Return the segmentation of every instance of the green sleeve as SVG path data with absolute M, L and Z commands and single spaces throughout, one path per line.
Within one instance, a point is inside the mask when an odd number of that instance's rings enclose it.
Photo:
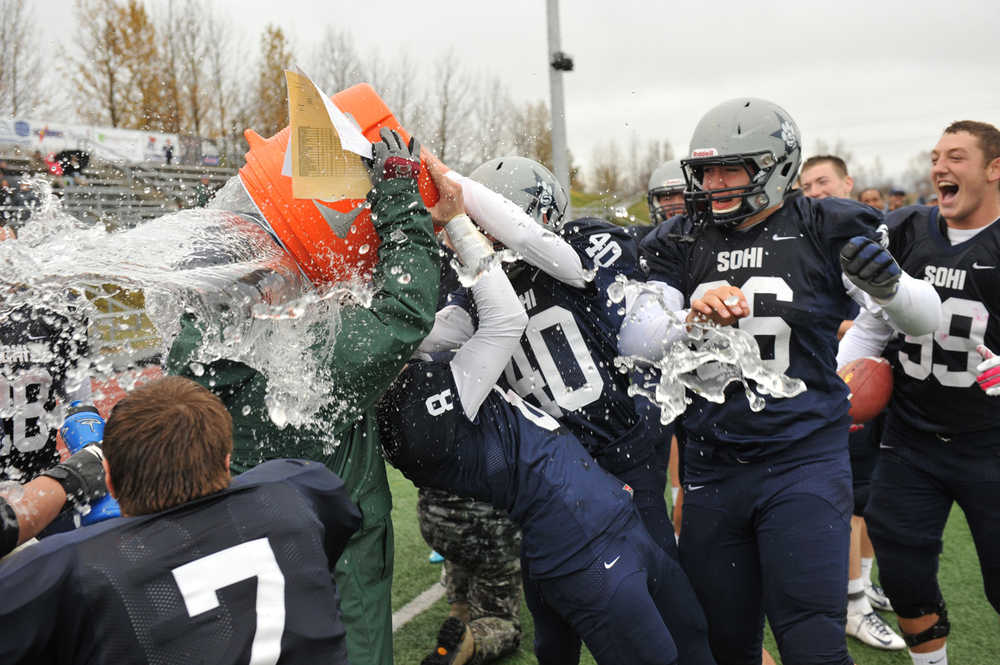
M 377 290 L 369 307 L 351 307 L 343 309 L 341 324 L 328 366 L 332 374 L 335 399 L 352 405 L 351 410 L 335 429 L 340 429 L 376 403 L 433 326 L 440 274 L 438 249 L 430 216 L 420 199 L 414 180 L 394 179 L 379 184 L 370 194 L 373 223 L 381 239 L 379 257 L 373 276 Z

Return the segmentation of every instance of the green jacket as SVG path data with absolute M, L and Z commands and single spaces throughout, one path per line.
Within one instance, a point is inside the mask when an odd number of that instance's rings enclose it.
M 201 341 L 202 333 L 194 319 L 186 318 L 167 358 L 167 372 L 183 375 L 201 383 L 220 397 L 233 417 L 234 431 L 233 471 L 241 472 L 271 458 L 296 457 L 321 461 L 340 476 L 364 515 L 363 527 L 387 515 L 392 508 L 378 436 L 374 406 L 433 325 L 439 280 L 439 258 L 430 215 L 421 203 L 414 180 L 396 179 L 380 183 L 369 195 L 374 226 L 382 240 L 373 278 L 379 287 L 369 307 L 348 306 L 341 309 L 341 323 L 332 352 L 323 361 L 335 387 L 330 404 L 350 404 L 348 408 L 326 408 L 318 415 L 323 427 L 277 427 L 268 416 L 265 404 L 266 380 L 263 375 L 243 363 L 222 359 L 211 363 L 195 375 L 189 362 Z M 395 229 L 404 233 L 407 239 L 399 243 L 388 238 Z M 397 277 L 405 272 L 412 277 L 407 281 Z

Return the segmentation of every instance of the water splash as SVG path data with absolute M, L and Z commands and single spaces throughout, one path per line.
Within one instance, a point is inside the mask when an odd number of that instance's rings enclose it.
M 677 339 L 666 349 L 662 358 L 654 361 L 640 356 L 627 356 L 616 358 L 615 363 L 623 373 L 651 366 L 659 371 L 659 380 L 653 391 L 638 385 L 629 386 L 629 395 L 642 395 L 661 408 L 661 424 L 668 424 L 685 410 L 689 401 L 685 394 L 688 389 L 714 403 L 722 403 L 726 400 L 725 390 L 728 384 L 740 382 L 752 411 L 760 411 L 767 406 L 763 394 L 778 398 L 792 397 L 806 391 L 806 385 L 802 380 L 768 369 L 761 358 L 758 344 L 751 334 L 733 326 L 720 327 L 712 323 L 686 323 L 670 311 L 657 289 L 641 283 L 629 281 L 619 275 L 606 291 L 611 303 L 623 303 L 627 295 L 649 294 L 658 302 L 671 321 L 670 331 Z
M 0 243 L 0 291 L 4 313 L 25 304 L 76 320 L 83 317 L 90 323 L 91 353 L 68 373 L 69 390 L 92 378 L 103 379 L 139 363 L 152 352 L 166 354 L 180 329 L 182 317 L 193 316 L 204 331 L 202 344 L 190 360 L 203 369 L 219 358 L 233 359 L 254 367 L 268 379 L 267 409 L 276 424 L 310 424 L 328 399 L 329 380 L 315 358 L 328 357 L 337 337 L 340 307 L 347 301 L 365 306 L 371 302 L 371 287 L 358 282 L 316 292 L 290 257 L 261 223 L 249 215 L 229 211 L 253 209 L 235 177 L 216 195 L 207 208 L 176 212 L 124 231 L 108 233 L 103 227 L 88 225 L 65 213 L 45 185 L 38 186 L 40 204 L 20 230 L 17 240 Z

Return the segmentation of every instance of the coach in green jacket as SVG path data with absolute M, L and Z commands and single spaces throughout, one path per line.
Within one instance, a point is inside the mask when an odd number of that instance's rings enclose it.
M 347 633 L 348 655 L 353 665 L 391 665 L 393 659 L 390 594 L 393 568 L 393 535 L 390 517 L 391 499 L 379 443 L 374 406 L 433 325 L 439 278 L 439 258 L 430 215 L 420 199 L 416 179 L 420 168 L 419 147 L 413 140 L 405 147 L 395 134 L 383 129 L 383 141 L 373 145 L 374 158 L 369 166 L 373 187 L 368 196 L 374 226 L 382 240 L 373 278 L 378 288 L 369 307 L 348 306 L 341 309 L 341 321 L 333 352 L 323 361 L 333 379 L 334 395 L 321 414 L 322 428 L 277 427 L 269 418 L 265 404 L 266 378 L 250 366 L 222 359 L 194 372 L 188 364 L 202 337 L 194 321 L 186 320 L 168 358 L 168 371 L 200 381 L 223 400 L 233 417 L 235 442 L 231 467 L 240 472 L 273 457 L 300 457 L 321 461 L 342 478 L 363 515 L 362 529 L 351 539 L 335 571 Z M 443 214 L 447 219 L 463 211 L 461 198 L 443 196 L 439 207 L 457 208 Z M 405 272 L 411 279 L 398 279 Z

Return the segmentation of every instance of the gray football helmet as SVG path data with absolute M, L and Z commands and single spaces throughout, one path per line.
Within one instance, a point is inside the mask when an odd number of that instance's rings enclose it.
M 540 224 L 549 230 L 556 231 L 561 227 L 563 216 L 567 208 L 568 198 L 566 191 L 551 172 L 538 162 L 519 156 L 508 156 L 490 160 L 476 168 L 469 177 L 512 201 Z
M 662 205 L 657 201 L 658 197 L 685 192 L 686 183 L 680 160 L 671 160 L 657 167 L 651 174 L 648 187 L 647 200 L 651 222 L 656 225 L 674 216 L 685 212 L 684 203 Z
M 707 112 L 698 123 L 691 140 L 690 157 L 681 161 L 688 187 L 685 195 L 688 215 L 693 218 L 725 226 L 733 226 L 766 209 L 780 204 L 791 191 L 801 163 L 801 137 L 795 122 L 784 109 L 770 101 L 754 98 L 739 98 L 724 102 Z M 743 167 L 750 176 L 750 185 L 722 189 L 709 192 L 702 187 L 702 174 L 706 166 L 737 166 Z M 713 213 L 712 202 L 742 198 L 740 206 L 731 212 Z

